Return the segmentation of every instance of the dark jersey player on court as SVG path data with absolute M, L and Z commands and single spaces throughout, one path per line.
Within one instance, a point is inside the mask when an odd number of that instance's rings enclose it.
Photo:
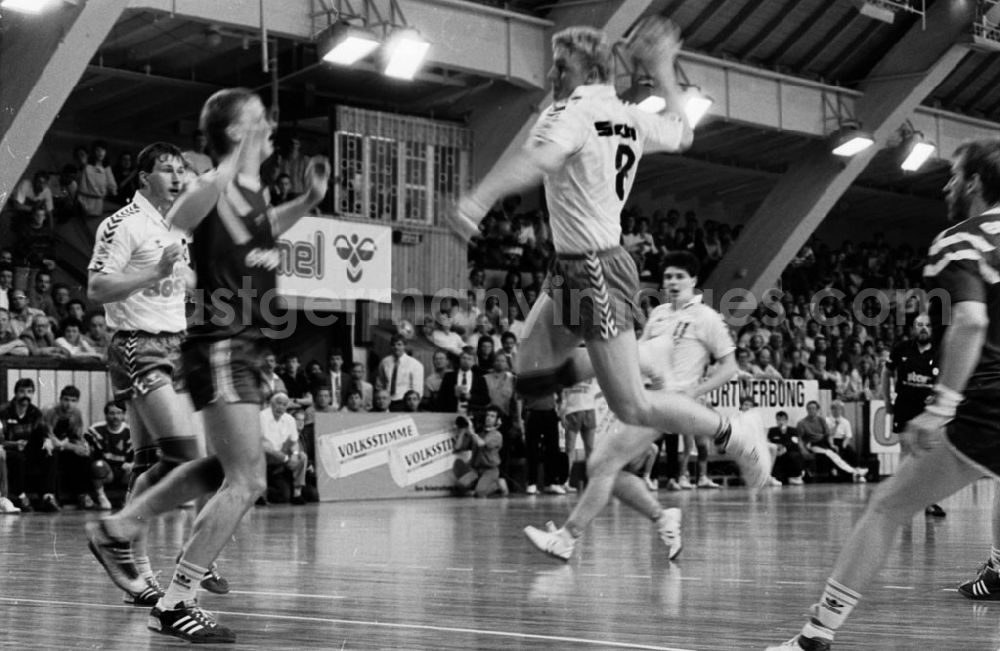
M 931 320 L 927 314 L 919 314 L 914 319 L 911 330 L 911 340 L 896 345 L 882 374 L 883 395 L 890 396 L 890 387 L 895 386 L 895 400 L 887 403 L 887 409 L 893 420 L 893 432 L 900 435 L 911 420 L 922 412 L 933 392 L 933 386 L 939 372 L 937 361 L 938 352 L 933 342 Z M 934 517 L 943 517 L 947 514 L 938 504 L 926 506 L 925 514 Z M 900 439 L 903 454 L 909 456 L 912 452 L 906 439 Z
M 880 485 L 843 547 L 821 597 L 798 636 L 768 651 L 799 649 L 824 651 L 830 648 L 835 634 L 858 603 L 862 592 L 877 575 L 893 547 L 899 530 L 925 505 L 944 498 L 978 480 L 985 473 L 1000 477 L 1000 249 L 1000 137 L 963 143 L 953 157 L 951 178 L 945 189 L 950 219 L 959 223 L 940 233 L 931 245 L 924 274 L 929 283 L 941 289 L 950 303 L 951 318 L 941 342 L 940 371 L 933 388 L 933 400 L 909 423 L 904 434 L 915 452 L 903 460 L 897 473 Z M 960 592 L 989 593 L 1000 586 L 993 558 L 975 579 L 960 587 Z M 1000 542 L 994 539 L 994 551 Z
M 258 173 L 262 161 L 272 153 L 271 138 L 274 126 L 257 94 L 245 89 L 227 89 L 210 96 L 201 113 L 201 125 L 220 161 L 217 171 L 201 176 L 170 212 L 171 225 L 193 231 L 192 255 L 198 274 L 195 320 L 182 347 L 183 366 L 196 409 L 203 411 L 206 432 L 215 456 L 183 465 L 94 532 L 106 534 L 94 543 L 107 552 L 106 567 L 115 565 L 114 547 L 131 539 L 141 522 L 204 493 L 219 488 L 201 511 L 166 592 L 150 614 L 148 628 L 194 642 L 233 642 L 235 634 L 198 606 L 196 590 L 201 577 L 234 533 L 243 516 L 266 487 L 266 471 L 259 417 L 262 394 L 260 368 L 267 341 L 265 333 L 274 321 L 276 272 L 280 258 L 274 240 L 322 200 L 328 187 L 330 167 L 326 158 L 313 159 L 306 171 L 310 191 L 278 207 L 271 207 Z M 218 463 L 226 478 L 220 487 L 199 480 L 198 464 Z

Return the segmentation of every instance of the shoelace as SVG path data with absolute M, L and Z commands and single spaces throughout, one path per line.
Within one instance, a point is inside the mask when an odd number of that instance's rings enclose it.
M 211 628 L 217 626 L 217 620 L 215 614 L 203 608 L 196 602 L 185 602 L 184 606 L 190 615 L 201 624 L 207 628 Z

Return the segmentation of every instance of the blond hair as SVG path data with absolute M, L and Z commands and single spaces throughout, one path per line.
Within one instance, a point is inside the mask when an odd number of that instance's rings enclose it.
M 596 70 L 600 83 L 605 83 L 610 80 L 611 72 L 611 50 L 606 33 L 602 30 L 584 26 L 568 27 L 555 34 L 552 38 L 553 50 L 564 49 L 570 56 L 579 55 L 582 59 L 586 68 Z

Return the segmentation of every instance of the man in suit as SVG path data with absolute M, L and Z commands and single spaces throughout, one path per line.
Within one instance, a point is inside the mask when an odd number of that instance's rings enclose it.
M 768 441 L 777 449 L 774 454 L 775 460 L 771 480 L 772 485 L 781 486 L 781 481 L 776 477 L 785 477 L 790 485 L 799 485 L 803 484 L 804 459 L 801 438 L 797 429 L 789 424 L 789 418 L 787 412 L 779 411 L 776 415 L 777 426 L 769 429 L 767 435 Z
M 406 339 L 401 335 L 397 334 L 392 336 L 391 341 L 392 352 L 382 360 L 378 368 L 375 385 L 379 389 L 385 389 L 389 391 L 390 397 L 390 410 L 395 411 L 403 411 L 403 399 L 407 391 L 413 390 L 422 396 L 424 383 L 424 369 L 421 362 L 406 353 Z
M 438 397 L 437 411 L 444 412 L 456 412 L 463 409 L 472 412 L 482 410 L 489 405 L 489 394 L 487 385 L 484 377 L 473 369 L 477 358 L 474 350 L 470 347 L 465 347 L 460 356 L 457 370 L 448 372 L 444 375 Z
M 351 378 L 349 374 L 343 370 L 344 358 L 341 348 L 333 348 L 328 357 L 329 366 L 328 371 L 329 383 L 331 390 L 332 406 L 335 410 L 340 408 L 345 404 Z
M 352 365 L 350 373 L 350 378 L 347 385 L 347 394 L 356 391 L 360 393 L 362 398 L 363 407 L 365 411 L 371 411 L 373 404 L 373 385 L 365 380 L 365 365 L 359 362 L 357 362 Z

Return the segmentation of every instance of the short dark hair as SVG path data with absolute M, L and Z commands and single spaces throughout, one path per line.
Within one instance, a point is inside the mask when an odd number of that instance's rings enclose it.
M 84 308 L 84 311 L 86 311 L 86 306 L 85 302 L 80 299 L 71 299 L 71 300 L 67 302 L 67 307 L 77 304 Z
M 33 380 L 29 378 L 21 378 L 16 381 L 14 388 L 14 392 L 16 392 L 23 388 L 30 388 L 31 390 L 35 390 L 35 384 Z
M 50 175 L 49 171 L 43 170 L 38 170 L 33 174 L 33 179 L 41 180 L 45 180 L 49 179 Z
M 141 150 L 138 156 L 136 168 L 138 172 L 151 173 L 156 163 L 167 158 L 177 158 L 183 161 L 183 156 L 181 150 L 173 144 L 162 142 L 154 142 Z
M 95 150 L 98 148 L 104 149 L 106 151 L 110 150 L 109 149 L 108 143 L 103 140 L 99 139 L 92 142 L 91 149 Z
M 503 413 L 501 409 L 497 406 L 492 404 L 485 408 L 484 413 L 493 413 L 497 415 L 498 419 L 503 419 Z
M 62 328 L 63 332 L 70 327 L 76 327 L 79 331 L 83 332 L 83 326 L 81 321 L 75 318 L 70 317 L 65 319 L 62 323 Z
M 788 413 L 782 410 L 780 411 L 779 411 L 775 414 L 776 418 L 783 418 L 788 419 Z
M 668 267 L 676 267 L 682 269 L 692 277 L 697 278 L 700 271 L 700 264 L 696 256 L 688 251 L 672 251 L 664 255 L 661 266 L 664 270 Z
M 125 401 L 115 400 L 111 400 L 106 403 L 103 410 L 105 415 L 107 415 L 110 409 L 114 407 L 122 411 L 127 411 L 127 407 Z
M 330 357 L 337 356 L 344 357 L 342 349 L 338 347 L 336 347 L 331 349 L 328 355 L 328 360 Z
M 391 336 L 390 343 L 393 347 L 397 343 L 401 342 L 405 344 L 406 339 L 402 335 L 397 333 Z
M 516 344 L 517 342 L 517 336 L 512 332 L 508 331 L 501 334 L 501 344 L 509 339 L 513 339 Z
M 199 128 L 204 131 L 208 139 L 210 149 L 219 157 L 228 155 L 233 149 L 234 144 L 227 131 L 228 127 L 236 120 L 243 105 L 258 95 L 248 88 L 238 87 L 217 91 L 205 102 L 200 115 Z
M 60 391 L 60 398 L 64 397 L 68 397 L 78 399 L 81 397 L 81 392 L 76 386 L 72 385 L 67 385 Z
M 806 406 L 814 405 L 818 408 L 820 407 L 819 402 L 815 400 L 811 400 L 807 402 Z
M 961 158 L 963 174 L 967 177 L 978 175 L 981 181 L 983 199 L 990 205 L 1000 202 L 1000 138 L 993 137 L 966 141 L 959 145 L 955 152 L 955 158 Z

